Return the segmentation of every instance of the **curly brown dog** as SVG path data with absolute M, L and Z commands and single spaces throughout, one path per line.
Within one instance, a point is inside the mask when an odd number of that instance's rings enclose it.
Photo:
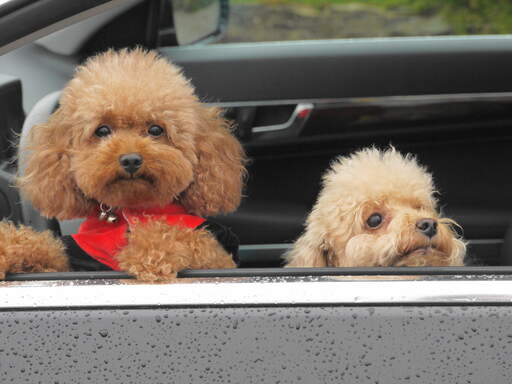
M 235 266 L 228 246 L 218 241 L 218 226 L 200 217 L 230 212 L 236 209 L 240 202 L 244 170 L 244 155 L 241 145 L 230 132 L 230 127 L 215 108 L 207 108 L 199 102 L 192 87 L 177 68 L 155 53 L 137 49 L 108 52 L 89 59 L 77 72 L 62 93 L 59 107 L 46 123 L 32 128 L 28 143 L 21 148 L 27 155 L 24 174 L 17 180 L 21 191 L 43 215 L 60 219 L 87 217 L 77 234 L 63 241 L 52 237 L 50 233 L 38 233 L 26 227 L 17 228 L 8 222 L 0 223 L 0 277 L 10 272 L 68 271 L 77 261 L 69 257 L 70 248 L 74 248 L 81 260 L 90 256 L 106 268 L 119 269 L 145 280 L 169 279 L 184 268 L 229 268 Z M 225 228 L 221 228 L 222 237 L 226 238 Z
M 289 267 L 321 267 L 325 266 L 342 267 L 387 266 L 461 266 L 466 249 L 464 242 L 457 238 L 451 227 L 456 222 L 438 215 L 432 176 L 409 155 L 403 156 L 393 148 L 383 152 L 372 148 L 359 151 L 350 156 L 337 159 L 325 175 L 323 181 L 323 188 L 314 207 L 307 220 L 305 233 L 296 241 L 293 248 L 286 256 Z

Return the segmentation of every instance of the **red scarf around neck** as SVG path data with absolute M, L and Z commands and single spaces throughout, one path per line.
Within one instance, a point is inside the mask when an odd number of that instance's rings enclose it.
M 99 220 L 98 216 L 90 216 L 80 225 L 78 233 L 71 236 L 83 251 L 99 262 L 108 266 L 114 270 L 120 270 L 118 263 L 115 257 L 122 248 L 126 246 L 128 242 L 126 235 L 131 225 L 152 220 L 164 220 L 170 225 L 179 225 L 189 228 L 195 228 L 205 222 L 204 218 L 188 214 L 182 206 L 175 204 L 170 204 L 163 207 L 158 207 L 143 209 L 122 209 L 115 212 L 118 217 L 118 221 L 114 223 Z

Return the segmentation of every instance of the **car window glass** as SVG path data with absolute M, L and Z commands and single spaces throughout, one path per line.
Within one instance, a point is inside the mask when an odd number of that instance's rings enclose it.
M 506 34 L 512 32 L 512 2 L 505 0 L 232 0 L 230 4 L 229 24 L 226 33 L 220 42 L 248 42 L 348 38 L 412 36 L 469 35 L 492 34 Z

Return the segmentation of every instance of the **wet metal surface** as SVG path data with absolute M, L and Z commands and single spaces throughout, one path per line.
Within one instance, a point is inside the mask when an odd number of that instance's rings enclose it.
M 489 304 L 493 303 L 512 304 L 512 278 L 508 276 L 496 276 L 460 276 L 430 277 L 413 276 L 367 277 L 363 276 L 349 277 L 302 277 L 244 278 L 178 279 L 169 283 L 149 284 L 133 280 L 34 281 L 28 282 L 0 282 L 0 310 L 36 308 L 136 307 L 147 306 L 218 306 L 249 305 L 310 305 L 325 304 L 334 305 L 369 304 L 390 305 L 413 304 Z
M 509 383 L 512 376 L 512 307 L 473 306 L 453 307 L 336 307 L 215 308 L 174 308 L 118 310 L 38 311 L 0 312 L 0 382 L 20 383 L 204 383 L 406 383 Z

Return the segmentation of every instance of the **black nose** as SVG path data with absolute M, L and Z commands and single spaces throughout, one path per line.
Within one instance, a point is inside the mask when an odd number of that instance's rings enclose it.
M 431 238 L 436 235 L 437 231 L 437 221 L 436 221 L 432 219 L 420 219 L 416 224 L 416 228 L 427 237 Z
M 143 159 L 141 155 L 137 153 L 129 153 L 131 154 L 127 154 L 120 156 L 119 161 L 121 165 L 125 171 L 131 174 L 134 174 L 141 166 L 143 162 Z

